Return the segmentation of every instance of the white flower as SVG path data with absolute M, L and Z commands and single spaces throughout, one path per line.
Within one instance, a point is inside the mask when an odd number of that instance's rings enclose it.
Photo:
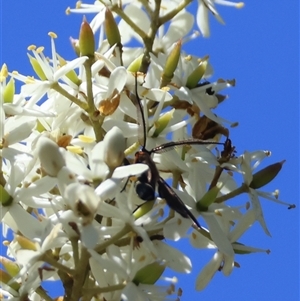
M 197 20 L 197 24 L 204 37 L 209 37 L 210 33 L 209 25 L 208 20 L 208 15 L 210 11 L 214 16 L 221 24 L 225 24 L 225 23 L 215 8 L 215 3 L 218 4 L 228 6 L 232 6 L 238 8 L 242 8 L 245 4 L 242 2 L 237 3 L 229 1 L 219 0 L 198 0 Z
M 221 225 L 217 223 L 213 223 L 212 216 L 203 213 L 210 227 L 209 235 L 203 235 L 195 231 L 191 234 L 190 241 L 193 246 L 197 248 L 217 248 L 218 250 L 214 255 L 210 262 L 206 265 L 198 276 L 196 282 L 196 289 L 201 290 L 205 288 L 214 275 L 220 268 L 225 276 L 228 276 L 231 272 L 234 266 L 234 258 L 235 248 L 238 247 L 237 241 L 240 237 L 255 221 L 255 214 L 253 210 L 248 210 L 244 215 L 240 215 L 237 219 L 237 223 L 233 229 L 228 230 L 219 228 Z M 216 220 L 221 221 L 223 217 L 226 217 L 226 212 L 231 213 L 227 210 L 213 216 Z M 253 249 L 254 248 L 244 246 L 243 251 L 248 253 L 267 250 Z M 231 218 L 235 216 L 235 220 L 237 216 L 231 214 Z M 219 227 L 217 230 L 216 226 Z M 220 236 L 222 233 L 223 237 Z

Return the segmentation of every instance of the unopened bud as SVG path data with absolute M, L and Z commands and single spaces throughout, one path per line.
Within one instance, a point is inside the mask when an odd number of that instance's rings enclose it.
M 138 271 L 135 276 L 133 280 L 133 283 L 137 284 L 135 285 L 142 284 L 154 284 L 160 278 L 164 271 L 165 270 L 165 266 L 157 262 L 153 262 L 153 263 L 147 265 Z
M 25 237 L 20 235 L 16 235 L 15 238 L 17 242 L 18 242 L 22 249 L 31 250 L 36 251 L 38 249 L 36 244 L 28 239 L 28 238 Z
M 81 26 L 79 36 L 79 42 L 80 56 L 87 56 L 91 58 L 94 57 L 95 45 L 95 40 L 93 31 L 86 19 L 84 18 L 82 23 Z
M 202 79 L 206 71 L 208 63 L 208 57 L 206 57 L 202 59 L 198 66 L 189 76 L 187 80 L 186 85 L 189 89 L 195 88 L 200 80 Z
M 13 197 L 8 193 L 2 185 L 0 185 L 0 201 L 1 205 L 5 207 L 5 206 L 9 206 L 11 205 L 13 201 Z
M 82 83 L 81 79 L 79 79 L 75 71 L 73 70 L 69 70 L 71 71 L 67 72 L 65 76 L 72 81 L 75 85 L 80 86 L 81 82 Z M 57 54 L 58 59 L 61 66 L 63 66 L 67 64 L 67 63 L 62 57 Z
M 38 155 L 43 169 L 49 176 L 56 177 L 58 173 L 65 164 L 65 161 L 61 153 L 57 144 L 50 139 L 45 137 L 40 137 L 38 141 L 37 150 L 38 148 Z
M 104 25 L 105 31 L 109 45 L 112 46 L 116 44 L 119 45 L 121 44 L 121 39 L 119 29 L 113 16 L 112 12 L 107 8 L 105 12 L 105 21 Z
M 249 186 L 251 188 L 256 189 L 260 188 L 264 186 L 273 180 L 277 175 L 285 162 L 285 160 L 283 160 L 283 161 L 275 163 L 266 167 L 253 175 L 253 178 Z
M 5 258 L 7 257 L 0 256 L 0 262 L 3 266 L 10 276 L 14 277 L 15 276 L 19 273 L 20 269 L 19 265 L 15 262 L 10 260 L 11 259 Z
M 155 131 L 153 135 L 153 137 L 158 137 L 161 132 L 166 128 L 170 121 L 173 117 L 173 115 L 175 111 L 175 109 L 173 109 L 160 116 L 158 119 L 155 123 Z
M 47 80 L 47 78 L 42 68 L 36 58 L 32 56 L 29 54 L 27 54 L 29 58 L 30 62 L 31 65 L 33 69 L 37 75 L 42 81 Z
M 209 206 L 214 203 L 220 190 L 221 189 L 217 186 L 214 186 L 213 188 L 206 192 L 202 198 L 198 201 L 197 200 L 196 206 L 197 210 L 201 212 L 202 211 L 207 211 Z
M 82 185 L 78 183 L 72 183 L 68 185 L 65 191 L 64 196 L 68 206 L 71 208 L 75 215 L 83 218 L 85 223 L 89 223 L 93 221 L 94 216 L 97 210 L 100 200 L 96 194 L 95 195 L 94 189 L 86 185 Z
M 134 211 L 133 216 L 137 219 L 145 215 L 146 214 L 151 210 L 152 210 L 153 206 L 154 206 L 155 200 L 151 200 L 153 201 L 148 201 L 144 203 L 140 206 Z
M 167 86 L 168 82 L 169 84 L 170 82 L 173 77 L 179 61 L 182 43 L 182 42 L 183 41 L 179 40 L 171 51 L 166 61 L 166 62 L 162 76 L 162 83 L 161 85 L 162 87 Z
M 4 103 L 12 103 L 13 101 L 14 96 L 15 92 L 15 83 L 14 78 L 11 78 L 4 89 L 3 93 L 3 97 Z
M 3 82 L 8 76 L 8 69 L 6 64 L 3 64 L 0 71 L 0 82 Z
M 73 39 L 75 38 L 70 37 L 70 41 L 73 48 L 75 52 L 78 57 L 80 56 L 79 41 L 78 39 Z
M 142 54 L 136 58 L 133 62 L 131 62 L 127 69 L 127 71 L 134 73 L 139 71 L 140 67 L 142 62 L 143 54 Z
M 21 285 L 16 282 L 12 282 L 12 277 L 7 273 L 1 269 L 0 270 L 0 278 L 1 282 L 7 285 L 16 291 L 18 291 L 20 287 L 20 286 Z
M 123 161 L 124 157 L 124 152 L 126 148 L 126 142 L 122 132 L 118 127 L 114 126 L 110 131 L 108 131 L 103 140 L 104 146 L 104 162 L 111 168 L 115 168 L 121 165 Z

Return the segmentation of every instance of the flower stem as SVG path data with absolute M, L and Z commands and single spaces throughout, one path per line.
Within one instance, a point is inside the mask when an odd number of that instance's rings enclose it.
M 163 17 L 159 18 L 159 22 L 160 24 L 164 24 L 172 19 L 182 10 L 194 0 L 185 0 L 181 2 L 176 8 L 165 15 Z
M 99 113 L 95 106 L 94 101 L 93 89 L 92 82 L 92 75 L 91 68 L 93 63 L 93 59 L 88 59 L 84 64 L 86 74 L 87 94 L 87 100 L 88 106 L 87 110 L 86 110 L 89 115 L 89 118 L 92 124 L 96 138 L 96 142 L 102 141 L 104 136 L 102 128 L 103 120 L 104 122 L 104 117 L 99 115 Z
M 69 93 L 58 84 L 58 82 L 56 82 L 52 84 L 51 88 L 59 93 L 68 99 L 72 102 L 79 106 L 80 108 L 86 111 L 87 109 L 87 104 L 83 102 L 82 102 L 77 98 Z
M 118 14 L 133 30 L 144 40 L 147 36 L 147 34 L 131 20 L 131 18 L 124 13 L 124 11 L 117 6 L 113 6 L 112 9 L 112 11 Z
M 215 203 L 221 203 L 226 201 L 232 198 L 248 191 L 248 188 L 246 184 L 242 184 L 240 187 L 233 191 L 232 191 L 229 193 L 220 197 L 216 198 Z
M 52 258 L 49 254 L 46 253 L 42 255 L 40 259 L 42 261 L 44 261 L 50 265 L 68 274 L 73 275 L 74 275 L 75 271 L 63 265 L 56 260 Z
M 108 240 L 97 246 L 95 249 L 96 252 L 100 253 L 104 250 L 109 246 L 112 244 L 114 244 L 120 239 L 124 236 L 131 231 L 131 227 L 130 225 L 126 225 L 124 228 L 115 235 Z

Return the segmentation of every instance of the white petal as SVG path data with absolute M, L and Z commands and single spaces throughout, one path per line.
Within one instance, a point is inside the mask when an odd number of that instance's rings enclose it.
M 121 166 L 115 169 L 114 174 L 113 172 L 112 178 L 117 179 L 121 179 L 136 175 L 139 175 L 143 173 L 149 169 L 149 166 L 145 164 L 137 163 L 135 164 L 133 164 L 125 166 Z
M 197 24 L 200 30 L 204 37 L 209 37 L 210 34 L 208 16 L 208 10 L 206 6 L 204 5 L 202 0 L 198 1 L 200 2 L 198 7 L 196 19 L 197 19 Z
M 73 70 L 78 67 L 82 65 L 88 58 L 89 57 L 83 56 L 78 58 L 77 58 L 69 62 L 65 65 L 60 68 L 54 73 L 53 78 L 54 81 L 58 81 L 61 77 L 70 71 Z
M 256 219 L 258 220 L 262 227 L 265 233 L 269 236 L 271 236 L 271 235 L 268 229 L 264 218 L 263 213 L 260 202 L 258 198 L 258 196 L 255 190 L 251 188 L 249 188 L 249 194 L 255 215 Z
M 238 221 L 235 226 L 233 230 L 229 233 L 228 238 L 229 238 L 231 242 L 235 242 L 252 226 L 256 219 L 255 218 L 255 214 L 254 210 L 249 209 L 246 213 L 242 215 L 242 217 L 238 219 Z
M 106 98 L 109 98 L 113 93 L 116 90 L 120 93 L 123 89 L 126 83 L 127 79 L 127 72 L 125 68 L 121 66 L 115 68 L 111 74 L 110 78 L 109 79 L 108 90 L 107 88 Z
M 216 249 L 216 246 L 214 242 L 208 238 L 197 231 L 193 231 L 190 236 L 190 242 L 193 247 L 200 249 Z
M 122 292 L 121 299 L 121 300 L 126 301 L 133 301 L 131 300 L 138 301 L 148 301 L 150 300 L 148 295 L 145 293 L 137 286 L 131 282 L 126 285 Z
M 220 252 L 216 252 L 213 257 L 207 265 L 203 268 L 201 272 L 198 276 L 196 280 L 196 290 L 198 290 L 199 291 L 204 289 L 208 284 L 218 270 L 221 265 L 222 261 L 222 256 Z
M 98 253 L 91 249 L 88 250 L 91 255 L 99 264 L 101 269 L 105 269 L 109 271 L 110 272 L 115 273 L 120 278 L 124 281 L 125 280 L 129 277 L 128 276 L 125 270 L 120 266 L 116 263 L 110 259 L 106 258 L 105 257 L 98 254 Z
M 214 214 L 202 212 L 204 213 L 202 215 L 204 219 L 208 226 L 211 237 L 217 246 L 220 251 L 221 252 L 225 254 L 230 256 L 234 256 L 234 252 L 231 244 L 223 230 L 220 226 Z
M 16 232 L 20 231 L 23 235 L 32 240 L 35 239 L 40 238 L 44 238 L 45 232 L 45 228 L 47 225 L 43 222 L 38 221 L 38 220 L 31 215 L 19 205 L 14 205 L 10 207 L 9 213 L 6 214 L 3 220 L 7 225 L 12 228 L 14 232 Z
M 187 35 L 193 27 L 194 19 L 193 15 L 189 13 L 186 11 L 182 11 L 173 18 L 167 32 L 162 39 L 163 43 L 162 43 L 166 48 L 171 46 L 171 44 L 179 40 L 183 37 Z
M 81 240 L 84 246 L 89 249 L 94 249 L 94 248 L 96 245 L 98 240 L 99 234 L 97 230 L 92 224 L 87 224 L 89 225 L 84 226 L 81 231 Z
M 234 256 L 228 256 L 224 254 L 224 258 L 223 263 L 222 271 L 225 276 L 229 276 L 231 273 L 233 269 L 234 265 Z
M 153 242 L 153 243 L 157 250 L 159 256 L 165 260 L 167 266 L 171 268 L 172 270 L 183 273 L 190 273 L 192 267 L 191 260 L 185 255 L 177 249 L 172 247 L 169 245 L 161 241 L 156 241 Z
M 104 201 L 108 199 L 113 199 L 116 195 L 119 192 L 120 188 L 121 179 L 114 179 L 110 178 L 101 183 L 95 190 L 96 196 L 97 194 L 100 198 L 100 199 Z
M 29 121 L 29 120 L 26 122 L 21 124 L 13 130 L 6 134 L 5 139 L 9 146 L 17 142 L 19 142 L 27 138 L 31 133 L 36 123 L 36 121 L 34 120 Z
M 58 173 L 63 166 L 65 166 L 65 161 L 61 153 L 57 144 L 50 139 L 42 136 L 43 137 L 40 137 L 37 143 L 38 156 L 39 156 L 41 163 L 41 164 L 43 168 L 49 176 L 51 176 L 56 177 Z
M 186 236 L 186 234 L 187 230 L 191 227 L 191 223 L 190 219 L 187 219 L 182 217 L 176 213 L 175 212 L 175 217 L 173 218 L 164 225 L 163 232 L 164 237 L 171 240 L 176 241 Z
M 38 196 L 49 191 L 54 187 L 57 182 L 55 178 L 47 176 L 44 177 L 36 181 L 32 182 L 30 186 L 21 188 L 19 192 L 18 191 L 17 200 L 21 201 L 26 203 L 26 199 L 30 198 L 33 196 Z

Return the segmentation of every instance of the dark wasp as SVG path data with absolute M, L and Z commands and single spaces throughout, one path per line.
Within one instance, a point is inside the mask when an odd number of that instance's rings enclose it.
M 135 188 L 138 195 L 142 200 L 147 201 L 154 200 L 156 187 L 157 186 L 158 195 L 163 199 L 165 199 L 169 207 L 185 218 L 190 218 L 198 228 L 201 228 L 200 224 L 184 203 L 175 192 L 160 175 L 155 163 L 150 155 L 157 153 L 161 153 L 173 149 L 178 146 L 191 145 L 205 145 L 218 144 L 225 145 L 214 141 L 208 141 L 197 139 L 189 139 L 173 142 L 168 142 L 155 147 L 151 150 L 146 150 L 146 124 L 142 106 L 137 89 L 137 76 L 136 74 L 135 83 L 135 105 L 137 109 L 137 120 L 139 125 L 138 136 L 138 140 L 141 146 L 141 150 L 135 153 L 134 163 L 142 163 L 148 165 L 150 169 L 138 176 Z

